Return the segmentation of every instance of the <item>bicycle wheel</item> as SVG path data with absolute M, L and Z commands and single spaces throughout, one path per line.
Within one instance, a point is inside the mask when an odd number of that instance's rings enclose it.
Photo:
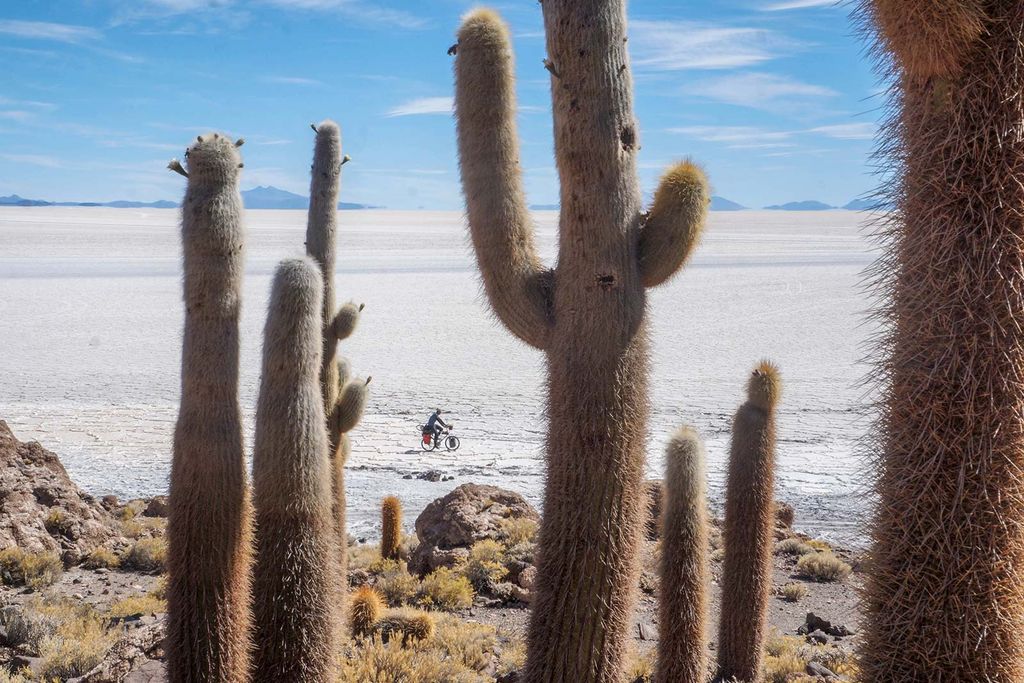
M 421 437 L 420 442 L 421 448 L 425 451 L 429 451 L 434 450 L 436 446 L 434 438 L 432 437 L 427 441 Z
M 453 451 L 458 449 L 460 445 L 460 441 L 459 438 L 453 435 L 449 435 L 445 440 L 445 445 L 448 451 Z

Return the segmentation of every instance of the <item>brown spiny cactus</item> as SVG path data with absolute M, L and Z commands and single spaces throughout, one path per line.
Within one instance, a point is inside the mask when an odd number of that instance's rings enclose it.
M 662 506 L 660 578 L 659 585 L 659 632 L 656 675 L 653 679 L 659 683 L 705 683 L 708 672 L 706 624 L 708 612 L 708 532 L 704 446 L 694 428 L 684 427 L 672 436 L 667 447 L 664 498 Z
M 365 584 L 355 591 L 350 598 L 349 615 L 349 624 L 352 636 L 365 637 L 372 634 L 385 609 L 383 597 L 376 589 Z
M 638 548 L 643 518 L 643 454 L 647 409 L 646 286 L 660 283 L 683 265 L 697 241 L 708 202 L 706 180 L 698 168 L 685 161 L 669 173 L 650 214 L 644 215 L 636 169 L 638 134 L 633 112 L 624 0 L 544 0 L 543 9 L 552 86 L 556 156 L 562 185 L 558 272 L 545 268 L 537 255 L 520 176 L 512 57 L 507 28 L 494 11 L 476 10 L 468 15 L 459 30 L 455 64 L 457 129 L 461 174 L 471 237 L 486 292 L 494 312 L 513 335 L 546 353 L 548 372 L 547 480 L 539 548 L 539 563 L 528 642 L 525 681 L 620 681 L 638 574 Z
M 257 407 L 253 463 L 254 495 L 257 534 L 254 585 L 254 621 L 256 630 L 252 680 L 258 682 L 302 681 L 310 683 L 334 681 L 337 642 L 335 604 L 340 578 L 336 570 L 338 547 L 333 512 L 332 485 L 327 432 L 319 381 L 322 340 L 321 304 L 322 278 L 316 265 L 309 258 L 282 261 L 274 277 L 264 336 L 262 376 Z
M 763 361 L 753 372 L 748 383 L 748 399 L 737 411 L 733 423 L 728 473 L 723 541 L 725 550 L 722 573 L 722 592 L 718 650 L 718 679 L 753 683 L 760 680 L 767 610 L 772 588 L 772 553 L 774 542 L 774 520 L 775 410 L 781 394 L 781 380 L 774 365 Z
M 382 503 L 382 527 L 381 556 L 385 559 L 397 560 L 399 557 L 401 538 L 402 509 L 400 500 L 394 496 L 387 496 Z
M 238 394 L 239 352 L 239 320 L 245 237 L 242 222 L 242 203 L 238 188 L 241 160 L 236 143 L 217 133 L 200 136 L 186 154 L 187 172 L 175 161 L 170 166 L 189 178 L 182 208 L 185 319 L 182 352 L 182 393 L 173 444 L 168 523 L 168 620 L 165 644 L 169 679 L 172 683 L 215 681 L 231 683 L 246 681 L 249 673 L 250 623 L 251 506 L 248 492 Z
M 1017 0 L 872 1 L 863 4 L 894 74 L 893 115 L 880 137 L 881 150 L 891 160 L 894 182 L 889 194 L 896 211 L 888 216 L 887 249 L 876 274 L 885 299 L 881 313 L 886 330 L 875 369 L 881 387 L 880 418 L 871 443 L 877 458 L 877 499 L 864 600 L 866 609 L 860 652 L 862 676 L 867 681 L 985 681 L 1006 683 L 1024 680 L 1024 483 L 1024 140 L 1024 3 Z M 930 69 L 928 56 L 949 63 Z

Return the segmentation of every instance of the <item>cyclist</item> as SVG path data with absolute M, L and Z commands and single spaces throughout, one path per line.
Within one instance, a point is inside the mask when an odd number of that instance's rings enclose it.
M 431 434 L 435 443 L 442 432 L 443 428 L 450 428 L 449 424 L 445 423 L 441 417 L 442 411 L 439 407 L 429 417 L 423 429 L 423 434 Z

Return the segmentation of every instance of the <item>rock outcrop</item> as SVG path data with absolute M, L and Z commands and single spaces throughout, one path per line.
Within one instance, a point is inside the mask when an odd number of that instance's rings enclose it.
M 501 537 L 504 520 L 526 518 L 539 521 L 539 513 L 519 494 L 496 486 L 467 483 L 458 487 L 443 497 L 435 500 L 426 507 L 416 520 L 415 529 L 419 542 L 410 559 L 410 571 L 423 574 L 442 566 L 451 566 L 468 555 L 468 549 L 476 542 L 487 538 L 496 539 Z
M 17 547 L 29 552 L 51 552 L 59 555 L 66 566 L 77 564 L 96 548 L 120 540 L 117 531 L 119 523 L 96 499 L 80 490 L 70 478 L 56 455 L 35 442 L 19 442 L 6 423 L 0 419 L 0 550 Z

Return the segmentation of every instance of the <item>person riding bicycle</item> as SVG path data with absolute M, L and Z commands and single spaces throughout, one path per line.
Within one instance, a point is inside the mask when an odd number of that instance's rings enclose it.
M 442 410 L 438 407 L 429 417 L 423 429 L 423 434 L 431 434 L 436 444 L 438 438 L 444 429 L 450 428 L 449 424 L 445 423 L 441 417 Z

